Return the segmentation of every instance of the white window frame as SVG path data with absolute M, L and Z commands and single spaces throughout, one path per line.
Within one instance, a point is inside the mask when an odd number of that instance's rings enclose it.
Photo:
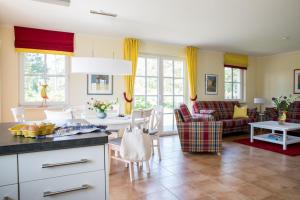
M 245 84 L 246 70 L 241 69 L 237 68 L 235 68 L 227 67 L 231 69 L 231 80 L 230 82 L 226 82 L 225 77 L 225 70 L 226 66 L 225 68 L 224 66 L 224 99 L 227 100 L 231 101 L 233 100 L 240 101 L 244 101 L 245 99 L 246 94 L 245 93 L 246 89 L 245 91 Z M 240 91 L 241 89 L 240 93 L 241 95 L 239 99 L 234 99 L 233 96 L 233 87 L 234 83 L 237 84 L 239 83 L 240 85 Z M 226 83 L 230 83 L 232 88 L 232 94 L 231 98 L 226 99 L 226 96 L 225 91 L 226 93 L 225 87 Z M 234 82 L 233 79 L 233 69 L 239 69 L 240 71 L 240 82 Z
M 135 81 L 137 77 L 140 78 L 144 78 L 145 82 L 145 93 L 144 95 L 140 95 L 138 94 L 134 96 L 143 97 L 145 98 L 145 104 L 147 101 L 147 96 L 157 97 L 157 103 L 159 106 L 159 98 L 160 88 L 159 90 L 160 84 L 160 79 L 159 75 L 160 71 L 159 72 L 160 63 L 159 63 L 160 61 L 158 56 L 142 54 L 143 55 L 139 55 L 138 58 L 144 58 L 145 60 L 145 74 L 144 76 L 140 76 L 136 75 L 135 79 Z M 147 60 L 148 58 L 157 59 L 157 63 L 158 67 L 157 72 L 157 76 L 148 76 L 147 73 Z M 147 79 L 149 78 L 157 78 L 158 83 L 157 86 L 158 86 L 157 90 L 157 94 L 155 95 L 147 95 Z M 135 102 L 133 102 L 134 104 L 135 106 Z
M 24 96 L 24 85 L 25 87 L 24 80 L 25 75 L 24 72 L 24 53 L 19 53 L 19 72 L 20 70 L 19 77 L 19 81 L 20 79 L 19 86 L 19 93 L 20 97 L 19 100 L 19 104 L 25 106 L 36 106 L 41 105 L 42 101 L 42 98 L 41 101 L 33 102 L 26 102 Z M 65 84 L 66 82 L 65 89 L 65 101 L 63 102 L 61 102 L 47 101 L 47 105 L 58 105 L 63 106 L 68 104 L 69 102 L 69 81 L 70 67 L 69 69 L 70 63 L 70 58 L 69 56 L 65 56 L 65 75 L 48 75 L 44 74 L 41 76 L 46 77 L 65 77 Z M 45 53 L 45 62 L 47 57 Z M 34 75 L 36 74 L 31 74 Z
M 158 81 L 158 105 L 162 105 L 163 107 L 163 96 L 164 98 L 163 91 L 163 79 L 168 77 L 163 77 L 163 60 L 172 60 L 173 62 L 177 60 L 183 62 L 183 84 L 184 82 L 183 89 L 184 87 L 183 95 L 165 95 L 168 96 L 172 96 L 173 98 L 173 106 L 175 102 L 175 96 L 183 96 L 184 101 L 186 101 L 187 94 L 186 65 L 185 59 L 181 57 L 169 56 L 150 54 L 145 53 L 141 53 L 140 52 L 139 57 L 148 58 L 157 58 L 158 62 L 158 77 L 157 75 Z M 173 118 L 173 130 L 171 131 L 163 131 L 165 135 L 166 134 L 172 134 L 177 133 L 176 124 L 174 117 L 174 112 L 172 113 L 163 113 L 166 114 L 172 114 Z M 173 93 L 174 91 L 174 80 L 177 79 L 174 75 L 174 66 L 173 68 L 173 76 L 168 78 L 173 78 Z M 144 96 L 146 96 L 147 95 L 147 91 L 146 91 Z M 145 83 L 145 88 L 147 88 L 147 86 Z M 162 120 L 162 124 L 164 124 L 163 119 Z M 144 95 L 135 95 L 138 96 L 142 96 Z M 163 130 L 163 127 L 161 127 L 161 130 Z M 135 76 L 138 77 L 143 77 L 141 76 Z M 149 96 L 153 96 L 155 95 L 151 95 Z M 182 78 L 177 78 L 180 79 Z

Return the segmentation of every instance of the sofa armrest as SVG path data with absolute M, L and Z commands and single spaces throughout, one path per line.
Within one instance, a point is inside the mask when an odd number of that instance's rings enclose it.
M 278 118 L 278 113 L 276 109 L 277 108 L 272 107 L 268 107 L 266 108 L 265 109 L 265 113 L 264 111 L 265 117 L 265 119 L 268 120 L 277 120 Z
M 223 122 L 219 121 L 201 121 L 195 122 L 197 121 L 194 121 L 190 122 L 177 122 L 177 126 L 178 132 L 180 135 L 193 134 L 199 134 L 218 135 L 218 138 L 222 138 L 223 126 Z

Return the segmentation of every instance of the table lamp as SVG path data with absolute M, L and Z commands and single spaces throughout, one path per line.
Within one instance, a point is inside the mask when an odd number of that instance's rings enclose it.
M 262 113 L 262 106 L 265 102 L 265 99 L 263 98 L 254 98 L 254 104 L 258 104 L 259 106 L 259 113 Z

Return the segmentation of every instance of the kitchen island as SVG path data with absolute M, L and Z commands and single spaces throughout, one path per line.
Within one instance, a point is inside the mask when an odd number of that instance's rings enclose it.
M 62 137 L 38 139 L 28 138 L 12 135 L 7 129 L 16 123 L 0 123 L 0 164 L 1 168 L 0 175 L 0 199 L 15 200 L 39 200 L 43 199 L 68 200 L 86 199 L 93 200 L 95 199 L 100 200 L 109 199 L 108 192 L 108 146 L 107 148 L 108 136 L 104 133 L 99 132 Z

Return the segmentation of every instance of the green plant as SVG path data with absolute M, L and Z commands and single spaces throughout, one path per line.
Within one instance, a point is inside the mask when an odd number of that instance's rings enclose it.
M 272 100 L 278 112 L 279 111 L 287 111 L 291 103 L 293 103 L 298 97 L 299 99 L 299 96 L 295 97 L 294 97 L 291 95 L 290 94 L 287 98 L 287 96 L 273 97 Z

